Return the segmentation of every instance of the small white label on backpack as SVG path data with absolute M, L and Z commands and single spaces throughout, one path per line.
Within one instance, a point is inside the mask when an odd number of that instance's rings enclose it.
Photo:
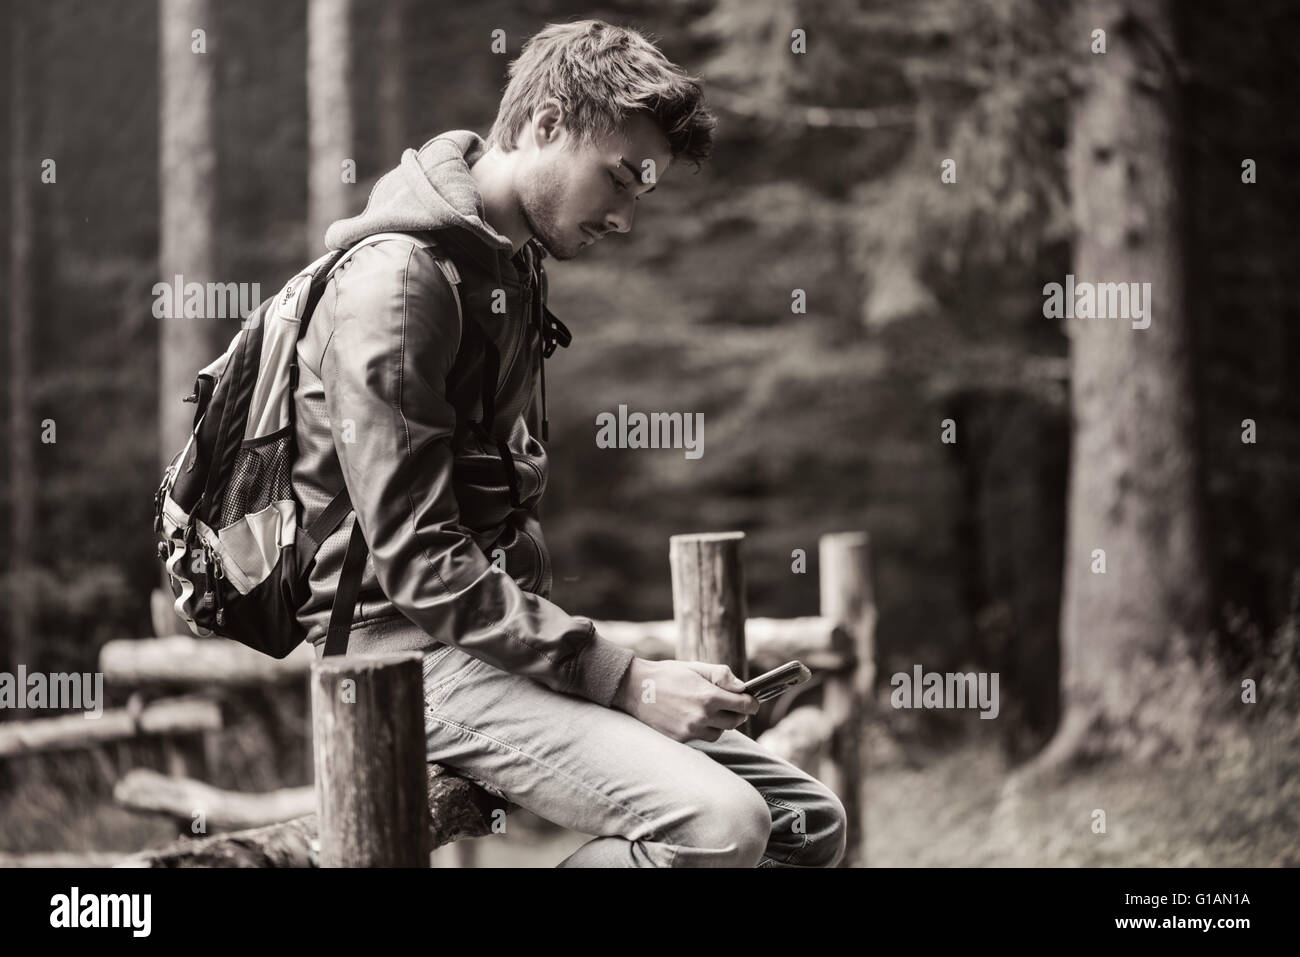
M 301 320 L 305 304 L 305 293 L 309 285 L 309 276 L 301 275 L 295 277 L 287 283 L 279 298 L 277 305 L 278 313 L 281 318 Z

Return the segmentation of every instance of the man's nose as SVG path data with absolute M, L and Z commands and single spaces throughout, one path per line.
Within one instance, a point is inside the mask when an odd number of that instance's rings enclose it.
M 632 226 L 635 206 L 628 206 L 625 210 L 621 209 L 612 211 L 607 214 L 605 222 L 607 231 L 616 231 L 622 233 L 630 232 Z

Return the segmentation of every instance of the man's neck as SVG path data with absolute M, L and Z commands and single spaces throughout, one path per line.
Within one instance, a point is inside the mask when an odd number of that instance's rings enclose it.
M 512 253 L 517 253 L 531 237 L 531 232 L 521 210 L 512 180 L 512 165 L 508 156 L 493 145 L 470 168 L 470 174 L 475 182 L 483 202 L 485 219 L 492 228 L 510 240 L 512 244 Z

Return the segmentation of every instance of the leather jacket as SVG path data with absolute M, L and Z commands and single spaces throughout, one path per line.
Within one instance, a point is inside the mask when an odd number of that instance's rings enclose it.
M 353 625 L 402 616 L 412 625 L 379 650 L 428 650 L 446 642 L 503 670 L 531 677 L 551 688 L 609 706 L 634 653 L 598 635 L 590 618 L 569 614 L 549 600 L 553 574 L 537 511 L 547 483 L 547 452 L 536 436 L 536 414 L 530 407 L 548 336 L 543 250 L 533 241 L 508 260 L 470 233 L 450 228 L 413 234 L 433 248 L 393 237 L 357 249 L 329 281 L 298 349 L 299 379 L 295 391 L 297 450 L 292 480 L 306 526 L 345 483 L 355 510 L 322 544 L 309 578 L 310 595 L 297 614 L 320 656 L 344 550 L 355 516 L 369 545 Z M 481 417 L 485 351 L 458 356 L 463 323 L 478 322 L 500 351 L 500 373 L 491 436 L 507 440 L 516 473 L 519 506 L 513 505 L 500 451 L 462 426 Z M 434 259 L 441 254 L 455 263 L 463 321 L 458 314 L 451 284 Z M 348 653 L 366 653 L 353 634 Z

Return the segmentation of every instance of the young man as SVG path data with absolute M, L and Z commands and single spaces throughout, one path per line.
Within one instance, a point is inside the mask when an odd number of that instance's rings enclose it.
M 547 482 L 547 458 L 529 407 L 545 355 L 569 336 L 547 309 L 542 257 L 569 258 L 610 231 L 630 231 L 636 205 L 673 164 L 707 158 L 714 121 L 704 106 L 700 87 L 639 34 L 594 20 L 548 27 L 528 41 L 515 63 L 488 141 L 466 130 L 436 136 L 377 182 L 361 215 L 333 223 L 324 238 L 331 248 L 348 248 L 378 233 L 403 232 L 356 248 L 327 287 L 299 350 L 296 491 L 309 524 L 344 486 L 356 511 L 322 544 L 299 617 L 321 653 L 346 552 L 368 546 L 347 653 L 424 650 L 428 756 L 552 822 L 595 836 L 561 866 L 833 866 L 844 854 L 844 809 L 834 794 L 809 775 L 771 755 L 734 728 L 758 708 L 726 665 L 640 659 L 548 600 L 552 572 L 536 511 Z M 355 520 L 365 541 L 349 547 Z M 541 433 L 545 437 L 545 385 L 542 377 Z

